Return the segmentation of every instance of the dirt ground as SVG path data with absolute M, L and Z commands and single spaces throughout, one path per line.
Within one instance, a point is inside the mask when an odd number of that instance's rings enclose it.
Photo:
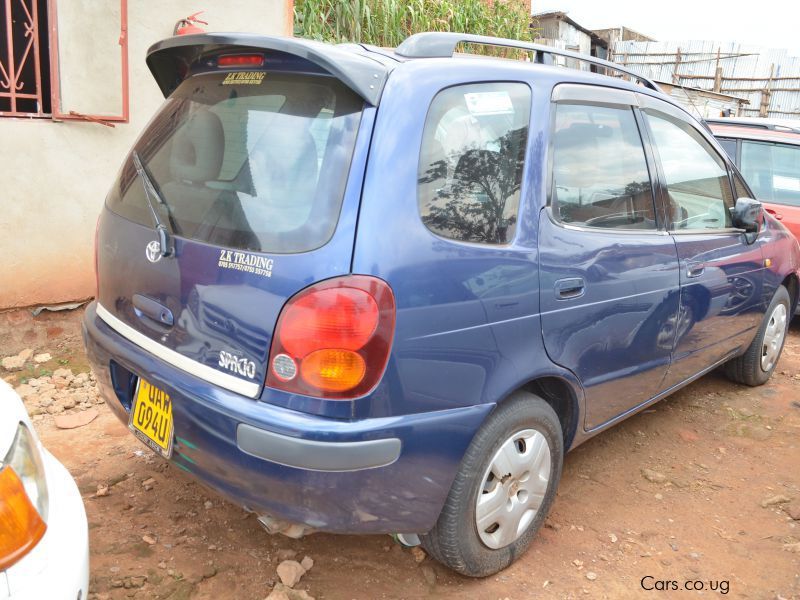
M 57 428 L 47 411 L 34 418 L 44 445 L 69 468 L 83 493 L 90 526 L 92 598 L 264 599 L 277 582 L 276 567 L 285 558 L 310 556 L 315 564 L 295 587 L 318 599 L 427 598 L 596 598 L 726 596 L 739 598 L 800 599 L 800 519 L 800 487 L 800 323 L 795 322 L 773 381 L 758 389 L 737 386 L 715 372 L 568 454 L 559 493 L 549 520 L 527 554 L 505 572 L 479 581 L 455 575 L 430 559 L 396 545 L 388 536 L 357 537 L 316 534 L 298 541 L 266 534 L 253 517 L 190 480 L 183 472 L 151 454 L 103 405 L 92 407 L 101 414 L 86 426 L 68 430 Z M 88 370 L 78 330 L 79 311 L 31 317 L 20 312 L 0 314 L 0 356 L 27 348 L 52 354 L 51 361 L 13 373 L 0 372 L 12 384 L 50 375 L 52 368 L 70 368 L 75 374 Z M 109 486 L 107 495 L 97 495 L 98 486 Z M 80 404 L 71 411 L 81 411 L 90 404 Z

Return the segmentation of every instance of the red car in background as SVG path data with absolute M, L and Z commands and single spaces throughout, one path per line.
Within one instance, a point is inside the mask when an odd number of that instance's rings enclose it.
M 800 242 L 800 121 L 779 120 L 759 118 L 725 118 L 721 119 L 707 119 L 706 123 L 720 143 L 736 164 L 758 200 L 762 202 L 765 209 L 788 228 Z

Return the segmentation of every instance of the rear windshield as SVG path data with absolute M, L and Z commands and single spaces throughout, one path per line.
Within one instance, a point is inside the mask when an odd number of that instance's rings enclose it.
M 203 74 L 186 79 L 163 105 L 134 147 L 166 205 L 152 199 L 161 220 L 170 226 L 175 235 L 227 247 L 268 253 L 300 253 L 323 246 L 331 237 L 338 220 L 363 102 L 334 78 L 264 72 L 243 72 L 232 78 L 230 73 Z M 141 182 L 129 156 L 108 198 L 108 207 L 119 215 L 148 226 L 155 225 Z

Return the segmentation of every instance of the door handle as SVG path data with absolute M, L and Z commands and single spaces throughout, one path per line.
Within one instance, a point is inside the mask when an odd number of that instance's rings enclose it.
M 688 264 L 687 267 L 687 273 L 686 271 L 687 278 L 695 278 L 701 276 L 704 272 L 704 266 L 701 264 Z
M 162 325 L 173 326 L 174 322 L 173 314 L 167 307 L 153 299 L 140 294 L 134 294 L 132 299 L 135 312 L 140 318 L 144 316 Z
M 583 278 L 578 277 L 576 278 L 568 278 L 557 280 L 555 283 L 555 291 L 557 299 L 571 299 L 581 297 L 585 292 L 585 283 Z

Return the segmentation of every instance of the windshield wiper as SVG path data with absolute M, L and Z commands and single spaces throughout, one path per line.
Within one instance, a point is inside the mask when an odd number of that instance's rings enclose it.
M 170 241 L 170 231 L 164 224 L 159 217 L 152 200 L 151 195 L 156 198 L 159 203 L 163 205 L 168 213 L 170 209 L 155 186 L 147 171 L 141 161 L 137 151 L 133 149 L 132 158 L 135 169 L 142 182 L 146 200 L 152 214 L 159 240 L 161 256 L 166 257 L 170 256 L 173 250 Z

